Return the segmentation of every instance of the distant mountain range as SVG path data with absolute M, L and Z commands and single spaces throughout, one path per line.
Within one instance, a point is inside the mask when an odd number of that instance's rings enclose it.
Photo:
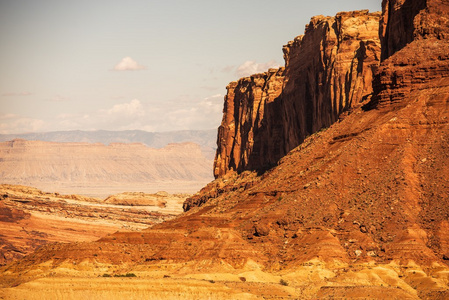
M 0 142 L 10 141 L 14 139 L 23 139 L 33 141 L 60 142 L 74 142 L 101 143 L 107 145 L 111 143 L 141 143 L 153 148 L 162 148 L 171 143 L 175 143 L 192 142 L 200 145 L 202 151 L 205 156 L 210 159 L 214 157 L 216 148 L 217 130 L 213 129 L 210 130 L 190 130 L 162 132 L 150 132 L 139 130 L 115 131 L 98 130 L 96 131 L 82 131 L 78 130 L 72 131 L 65 131 L 45 132 L 18 134 L 0 134 Z

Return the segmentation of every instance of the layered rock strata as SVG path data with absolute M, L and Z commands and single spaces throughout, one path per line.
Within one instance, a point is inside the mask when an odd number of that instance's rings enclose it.
M 380 43 L 378 38 L 379 14 L 365 11 L 339 13 L 334 17 L 319 16 L 312 18 L 303 35 L 299 36 L 283 47 L 286 68 L 272 69 L 265 73 L 253 75 L 230 83 L 227 87 L 228 92 L 225 99 L 223 120 L 218 132 L 217 150 L 214 167 L 214 177 L 220 177 L 231 171 L 257 170 L 262 171 L 272 166 L 289 151 L 301 143 L 305 137 L 335 122 L 343 111 L 369 97 L 372 91 L 371 84 L 373 73 L 379 64 L 380 56 Z
M 448 11 L 449 3 L 444 0 L 382 0 L 382 7 L 383 11 L 380 23 L 380 33 L 382 45 L 382 60 L 386 59 L 403 48 L 408 44 L 415 40 L 422 39 L 429 39 L 434 38 L 440 40 L 448 40 L 449 26 Z
M 443 85 L 442 79 L 449 75 L 449 45 L 447 41 L 449 37 L 449 2 L 441 0 L 417 1 L 390 0 L 383 2 L 383 12 L 380 24 L 380 35 L 382 47 L 382 63 L 374 79 L 373 85 L 375 92 L 372 100 L 366 108 L 406 105 L 407 103 L 402 100 L 415 91 L 432 86 L 437 89 Z
M 80 194 L 104 198 L 113 193 L 119 193 L 125 191 L 155 192 L 161 190 L 167 190 L 171 192 L 194 192 L 212 180 L 213 176 L 211 171 L 212 161 L 204 156 L 199 145 L 192 143 L 171 144 L 159 149 L 151 148 L 139 143 L 128 144 L 118 143 L 113 143 L 109 145 L 85 143 L 65 143 L 34 141 L 17 139 L 7 142 L 0 142 L 0 183 L 17 184 L 31 186 L 48 191 L 56 191 L 61 193 Z
M 434 70 L 430 63 L 428 72 L 435 77 L 424 77 L 420 86 L 410 81 L 411 90 L 395 103 L 371 101 L 376 110 L 353 106 L 351 112 L 326 129 L 311 136 L 281 159 L 276 167 L 259 176 L 254 172 L 245 171 L 239 174 L 226 174 L 204 188 L 188 212 L 172 220 L 156 225 L 142 232 L 122 232 L 113 234 L 93 243 L 45 246 L 26 258 L 4 269 L 0 283 L 11 288 L 6 291 L 9 298 L 44 281 L 37 280 L 14 287 L 23 282 L 41 276 L 67 278 L 66 271 L 69 264 L 80 275 L 89 266 L 99 266 L 97 273 L 91 272 L 90 281 L 101 275 L 107 264 L 120 270 L 145 275 L 153 271 L 151 280 L 167 287 L 177 275 L 178 282 L 185 283 L 187 278 L 199 278 L 210 287 L 225 286 L 236 292 L 252 293 L 247 298 L 318 299 L 343 298 L 426 299 L 449 299 L 449 180 L 449 78 L 443 69 Z M 382 69 L 403 54 L 403 61 L 423 67 L 425 62 L 414 61 L 425 40 L 416 39 L 382 62 Z M 402 86 L 392 85 L 387 87 L 375 86 L 376 98 L 384 92 L 395 93 Z M 414 1 L 407 1 L 394 6 L 414 5 Z M 37 291 L 50 290 L 48 285 L 43 285 Z M 443 49 L 448 42 L 437 39 Z M 404 28 L 388 27 L 405 33 Z M 79 290 L 80 284 L 66 291 Z M 391 63 L 390 72 L 396 71 Z
M 110 196 L 105 200 L 76 195 L 61 195 L 57 193 L 47 193 L 31 187 L 0 184 L 0 266 L 29 254 L 43 245 L 56 242 L 63 242 L 94 241 L 107 234 L 113 233 L 119 230 L 140 230 L 152 225 L 174 217 L 182 212 L 182 203 L 188 195 L 171 195 L 162 191 L 156 194 L 134 193 L 124 193 Z

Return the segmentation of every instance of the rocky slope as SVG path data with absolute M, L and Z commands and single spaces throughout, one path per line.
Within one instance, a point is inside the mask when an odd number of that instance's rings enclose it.
M 85 194 L 100 197 L 105 197 L 113 193 L 128 191 L 156 192 L 160 190 L 165 190 L 171 192 L 196 192 L 199 188 L 213 179 L 211 169 L 212 161 L 204 157 L 199 146 L 193 143 L 170 144 L 164 148 L 158 149 L 150 148 L 142 144 L 128 144 L 114 143 L 107 146 L 102 144 L 76 143 L 60 143 L 36 141 L 15 140 L 0 143 L 0 183 L 18 184 L 32 186 L 48 191 L 56 191 L 63 193 Z
M 303 35 L 299 36 L 284 46 L 285 68 L 275 69 L 230 83 L 227 87 L 228 92 L 225 99 L 223 120 L 218 133 L 218 147 L 214 165 L 214 176 L 219 177 L 230 171 L 263 170 L 273 166 L 279 159 L 303 141 L 305 137 L 335 122 L 342 112 L 370 97 L 372 90 L 371 84 L 374 70 L 378 67 L 381 52 L 378 35 L 380 14 L 366 11 L 340 13 L 333 17 L 319 16 L 312 18 Z
M 449 40 L 438 38 L 444 34 L 443 25 L 439 36 L 418 34 L 431 31 L 432 23 L 422 21 L 426 30 L 417 30 L 409 43 L 384 59 L 374 77 L 373 96 L 339 115 L 338 120 L 328 128 L 311 135 L 279 161 L 278 165 L 262 174 L 249 170 L 240 173 L 226 172 L 185 203 L 186 213 L 174 219 L 153 226 L 141 232 L 120 232 L 105 237 L 96 242 L 46 246 L 20 261 L 2 268 L 3 295 L 19 298 L 31 290 L 51 298 L 49 291 L 55 288 L 60 295 L 105 295 L 103 287 L 114 287 L 114 294 L 107 294 L 109 298 L 125 297 L 134 290 L 146 296 L 176 298 L 205 298 L 334 299 L 342 298 L 387 299 L 449 299 L 449 155 L 449 74 L 444 53 Z M 442 24 L 447 17 L 447 1 L 383 1 L 382 19 L 387 28 L 381 44 L 391 31 L 409 32 L 408 25 L 420 19 Z M 118 275 L 131 271 L 139 278 L 135 281 L 106 281 L 99 276 L 105 272 Z M 416 14 L 392 14 L 391 9 L 407 11 L 416 7 L 425 7 Z M 439 54 L 432 65 L 420 51 L 429 55 L 435 52 Z M 68 280 L 73 277 L 79 282 L 89 279 L 92 289 Z M 418 84 L 418 71 L 428 69 Z M 390 82 L 391 78 L 405 79 L 399 84 Z M 437 18 L 433 13 L 434 9 L 444 13 Z M 270 71 L 268 76 L 279 76 L 278 71 Z M 150 284 L 144 289 L 140 284 L 146 281 Z M 208 286 L 213 290 L 212 294 L 205 291 Z M 153 284 L 161 284 L 156 292 Z M 404 16 L 414 19 L 404 21 Z

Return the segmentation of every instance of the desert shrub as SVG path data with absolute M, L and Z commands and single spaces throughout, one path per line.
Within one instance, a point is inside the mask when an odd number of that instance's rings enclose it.
M 288 286 L 288 282 L 286 280 L 282 279 L 280 279 L 280 284 L 284 286 Z
M 138 277 L 133 273 L 127 273 L 125 274 L 115 274 L 114 277 Z

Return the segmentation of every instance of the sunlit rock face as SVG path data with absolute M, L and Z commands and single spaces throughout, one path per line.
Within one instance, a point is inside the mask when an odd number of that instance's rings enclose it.
M 220 299 L 223 287 L 232 293 L 227 299 L 263 298 L 302 299 L 367 298 L 374 299 L 449 299 L 449 183 L 449 78 L 446 72 L 447 39 L 417 36 L 385 57 L 374 77 L 373 88 L 368 83 L 374 76 L 366 70 L 365 59 L 359 70 L 368 74 L 347 72 L 367 86 L 360 92 L 365 96 L 349 97 L 346 88 L 336 89 L 335 80 L 342 87 L 342 78 L 322 70 L 339 70 L 334 51 L 326 55 L 325 46 L 339 26 L 327 26 L 328 41 L 321 38 L 317 48 L 307 48 L 306 38 L 312 29 L 324 27 L 331 18 L 318 17 L 313 19 L 305 34 L 286 49 L 286 68 L 243 79 L 230 85 L 225 108 L 224 121 L 219 136 L 232 144 L 219 144 L 218 159 L 229 158 L 215 170 L 218 178 L 184 203 L 184 214 L 140 232 L 117 232 L 92 243 L 47 245 L 12 266 L 0 276 L 0 283 L 9 288 L 6 295 L 14 299 L 33 288 L 39 292 L 52 291 L 54 287 L 42 280 L 34 280 L 41 271 L 68 281 L 67 269 L 74 270 L 90 281 L 99 282 L 106 266 L 120 274 L 132 271 L 143 277 L 147 288 L 151 288 L 148 282 L 162 286 L 178 298 L 189 298 L 179 289 L 186 285 L 196 297 Z M 317 131 L 278 161 L 276 166 L 261 175 L 253 171 L 231 172 L 268 165 L 274 157 L 274 149 L 284 150 L 302 132 L 307 133 Z M 427 5 L 415 15 L 430 16 L 436 24 L 443 24 L 447 13 L 433 19 L 432 5 L 443 2 L 426 1 Z M 295 49 L 310 56 L 299 73 L 292 71 Z M 66 294 L 81 291 L 79 281 L 56 287 Z M 407 32 L 410 20 L 393 23 L 403 25 L 386 26 L 387 31 Z M 142 291 L 137 280 L 114 291 Z M 378 18 L 361 12 L 336 15 L 355 22 L 357 14 Z M 253 140 L 251 151 L 240 150 L 250 136 Z M 395 2 L 394 8 L 409 5 L 415 8 L 414 1 Z M 374 70 L 381 57 L 377 47 L 377 54 L 372 61 Z M 240 94 L 246 95 L 245 105 L 237 101 Z M 333 82 L 332 97 L 324 97 Z M 389 12 L 384 1 L 382 20 Z M 162 297 L 150 290 L 148 298 Z M 370 23 L 366 21 L 353 28 L 364 28 Z M 255 101 L 250 93 L 266 98 Z M 308 112 L 305 102 L 314 99 Z M 209 294 L 200 294 L 206 283 Z M 422 28 L 433 28 L 427 20 Z M 334 64 L 328 64 L 327 58 L 334 57 Z M 323 78 L 328 78 L 328 85 L 321 85 Z M 333 122 L 325 131 L 318 129 Z M 360 60 L 353 59 L 352 69 Z M 309 100 L 298 97 L 306 93 Z M 346 41 L 338 38 L 341 47 Z M 340 98 L 333 98 L 339 90 Z M 396 16 L 386 22 L 394 22 Z
M 335 122 L 342 112 L 370 97 L 372 90 L 371 83 L 374 72 L 380 62 L 380 45 L 378 34 L 380 14 L 366 11 L 341 12 L 334 17 L 315 16 L 306 27 L 305 34 L 297 37 L 283 47 L 286 68 L 270 69 L 265 73 L 252 75 L 230 83 L 227 87 L 228 92 L 225 98 L 223 119 L 218 134 L 218 147 L 215 160 L 214 171 L 215 177 L 219 177 L 230 171 L 256 170 L 261 171 L 271 167 L 283 156 L 303 141 L 305 137 Z

